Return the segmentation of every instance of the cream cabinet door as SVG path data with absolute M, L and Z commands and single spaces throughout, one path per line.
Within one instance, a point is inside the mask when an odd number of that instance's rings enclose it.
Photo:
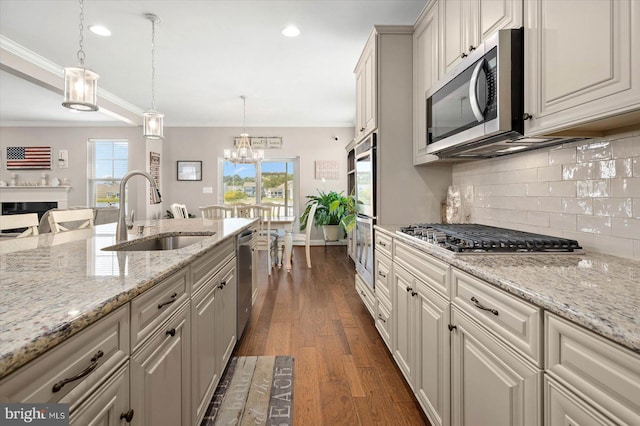
M 127 363 L 115 373 L 95 392 L 76 409 L 70 414 L 69 421 L 69 425 L 86 426 L 116 426 L 124 424 L 125 420 L 135 418 L 135 412 L 129 409 L 129 364 Z
M 533 117 L 526 121 L 525 132 L 531 136 L 565 129 L 630 111 L 640 109 L 640 20 L 640 2 L 633 0 L 595 0 L 583 1 L 557 0 L 553 1 L 529 0 L 526 4 L 525 19 L 525 112 Z
M 621 424 L 608 418 L 574 393 L 553 379 L 545 375 L 544 382 L 545 386 L 544 395 L 545 400 L 544 409 L 545 425 L 554 426 L 574 425 L 579 426 L 611 426 Z
M 438 2 L 434 0 L 418 19 L 414 30 L 413 41 L 413 54 L 414 82 L 413 101 L 414 105 L 413 154 L 413 164 L 417 165 L 436 160 L 436 156 L 427 154 L 426 150 L 427 146 L 426 141 L 426 103 L 425 94 L 439 78 L 438 37 L 439 26 L 438 7 Z
M 398 366 L 404 375 L 409 384 L 413 389 L 414 375 L 414 366 L 415 362 L 413 352 L 415 326 L 415 299 L 412 295 L 415 278 L 408 272 L 401 267 L 395 264 L 392 271 L 393 283 L 393 295 L 392 318 L 393 333 L 392 337 L 393 345 L 393 355 Z
M 153 335 L 131 358 L 131 407 L 135 412 L 131 424 L 135 425 L 156 426 L 166 426 L 187 425 L 191 424 L 190 377 L 190 326 L 189 303 L 185 303 L 166 323 L 161 324 L 158 329 Z
M 523 22 L 523 0 L 441 0 L 440 12 L 443 27 L 442 34 L 442 52 L 441 56 L 445 73 L 451 71 L 461 59 L 467 56 L 471 51 L 475 50 L 480 43 L 500 29 L 521 27 Z
M 452 331 L 451 390 L 452 399 L 451 412 L 452 425 L 530 426 L 542 426 L 542 372 L 501 342 L 459 310 L 456 305 L 452 305 L 452 323 L 457 327 Z
M 416 349 L 416 372 L 415 389 L 416 395 L 424 408 L 433 426 L 450 425 L 450 332 L 448 327 L 450 319 L 450 302 L 425 285 L 418 281 L 417 288 L 418 309 L 416 323 L 417 328 Z
M 376 128 L 376 116 L 377 112 L 376 97 L 376 35 L 374 32 L 367 42 L 361 56 L 355 71 L 356 81 L 356 126 L 355 130 L 356 140 L 368 134 Z
M 237 280 L 235 264 L 231 263 L 225 267 L 221 273 L 221 278 L 216 290 L 215 311 L 216 357 L 218 361 L 218 373 L 221 376 L 230 358 L 237 339 Z

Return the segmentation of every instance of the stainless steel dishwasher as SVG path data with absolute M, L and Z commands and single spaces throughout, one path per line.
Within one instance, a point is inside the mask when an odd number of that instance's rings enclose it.
M 252 247 L 251 247 L 254 231 L 252 230 L 247 230 L 240 233 L 237 237 L 237 339 L 240 340 L 250 316 L 251 311 L 252 285 Z

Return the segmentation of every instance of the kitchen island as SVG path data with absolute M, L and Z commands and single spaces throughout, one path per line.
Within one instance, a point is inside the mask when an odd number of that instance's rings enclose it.
M 251 226 L 254 220 L 248 219 L 211 220 L 198 218 L 160 220 L 146 223 L 144 235 L 140 236 L 131 231 L 129 240 L 145 238 L 162 233 L 214 234 L 199 242 L 177 250 L 137 251 L 103 251 L 102 249 L 115 244 L 115 223 L 96 226 L 92 229 L 0 241 L 0 296 L 1 300 L 0 323 L 0 379 L 125 304 L 220 244 L 233 238 L 241 231 Z

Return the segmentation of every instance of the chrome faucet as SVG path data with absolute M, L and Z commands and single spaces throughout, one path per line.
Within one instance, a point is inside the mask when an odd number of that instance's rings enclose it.
M 126 174 L 122 179 L 120 184 L 119 203 L 119 216 L 116 231 L 116 242 L 126 241 L 128 239 L 127 226 L 126 222 L 125 193 L 126 184 L 130 178 L 136 175 L 144 176 L 151 183 L 151 195 L 153 204 L 157 204 L 162 201 L 160 192 L 154 180 L 150 174 L 146 172 L 138 170 L 133 170 Z

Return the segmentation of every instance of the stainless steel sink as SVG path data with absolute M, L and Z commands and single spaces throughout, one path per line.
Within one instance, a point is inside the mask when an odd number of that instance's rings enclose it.
M 200 234 L 196 235 L 164 235 L 160 234 L 150 238 L 145 238 L 138 240 L 129 241 L 103 248 L 104 251 L 146 251 L 173 250 L 183 248 L 202 241 L 202 240 L 216 234 L 212 232 L 205 235 Z

